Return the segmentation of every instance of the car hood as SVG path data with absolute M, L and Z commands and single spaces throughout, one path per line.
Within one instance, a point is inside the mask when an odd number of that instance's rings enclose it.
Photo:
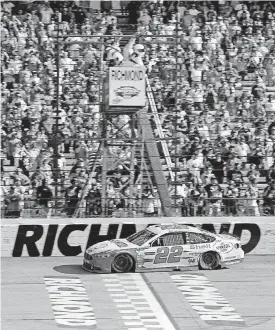
M 132 243 L 131 243 L 125 239 L 115 239 L 108 241 L 104 241 L 96 244 L 88 248 L 87 251 L 89 253 L 99 253 L 109 251 L 121 250 L 135 248 L 139 248 L 139 246 Z

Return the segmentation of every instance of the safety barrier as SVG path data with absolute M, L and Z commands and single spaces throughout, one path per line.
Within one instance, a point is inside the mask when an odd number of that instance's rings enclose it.
M 184 218 L 169 218 L 145 218 L 135 219 L 135 222 L 124 219 L 38 219 L 4 219 L 1 226 L 2 234 L 2 257 L 36 257 L 41 256 L 45 257 L 56 256 L 82 256 L 87 247 L 101 241 L 119 238 L 124 238 L 136 232 L 145 228 L 150 224 L 173 223 L 182 223 L 198 225 L 207 230 L 218 233 L 227 232 L 239 236 L 244 247 L 245 253 L 257 255 L 270 255 L 275 254 L 275 218 L 257 217 L 255 222 L 249 217 L 243 217 L 233 221 L 231 217 L 200 218 L 202 217 Z

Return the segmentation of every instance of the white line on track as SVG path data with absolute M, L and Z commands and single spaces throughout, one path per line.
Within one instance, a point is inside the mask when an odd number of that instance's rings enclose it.
M 104 275 L 101 275 L 104 283 L 119 311 L 122 315 L 122 319 L 129 330 L 149 330 L 153 329 L 172 330 L 176 330 L 174 326 L 157 300 L 140 274 L 108 274 Z

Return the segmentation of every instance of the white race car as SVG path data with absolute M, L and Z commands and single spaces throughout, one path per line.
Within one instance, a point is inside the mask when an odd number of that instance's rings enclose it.
M 243 261 L 244 257 L 244 253 L 239 238 L 228 234 L 216 234 L 190 226 L 178 224 L 162 224 L 151 226 L 130 236 L 125 239 L 115 239 L 99 243 L 92 246 L 87 249 L 84 256 L 83 267 L 86 271 L 101 273 L 108 273 L 115 272 L 120 273 L 133 271 L 142 272 L 140 271 L 171 269 L 169 270 L 182 269 L 192 266 L 196 266 L 200 269 L 209 270 L 216 269 Z

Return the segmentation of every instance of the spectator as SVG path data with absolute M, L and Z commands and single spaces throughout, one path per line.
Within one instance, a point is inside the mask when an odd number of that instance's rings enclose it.
M 47 24 L 49 24 L 51 22 L 51 18 L 54 13 L 49 3 L 45 3 L 40 10 L 41 18 L 42 23 Z
M 273 179 L 268 186 L 265 189 L 263 193 L 263 198 L 264 202 L 263 204 L 264 210 L 264 214 L 267 215 L 275 215 L 275 182 Z
M 70 186 L 67 188 L 65 196 L 66 200 L 66 210 L 67 216 L 71 217 L 74 213 L 77 205 L 79 201 L 81 188 L 79 185 L 77 180 L 76 179 L 72 179 L 71 182 L 71 186 Z
M 45 212 L 47 215 L 48 213 L 48 208 L 49 210 L 51 199 L 52 201 L 53 194 L 50 188 L 47 184 L 47 183 L 46 179 L 42 179 L 42 183 L 40 187 L 39 185 L 37 188 L 37 199 L 42 208 Z
M 204 186 L 205 186 L 211 183 L 213 178 L 214 180 L 216 177 L 214 173 L 213 172 L 213 168 L 210 166 L 208 166 L 205 170 L 201 177 L 202 182 Z
M 190 216 L 203 216 L 204 214 L 203 208 L 205 204 L 205 199 L 207 198 L 207 194 L 205 190 L 204 189 L 202 184 L 197 184 L 194 188 L 190 190 L 189 198 L 190 198 L 189 202 L 190 208 Z
M 153 193 L 150 189 L 149 186 L 148 188 L 144 190 L 143 197 L 143 202 L 144 212 L 145 216 L 152 216 L 157 214 L 158 213 L 157 211 L 155 197 Z
M 225 215 L 230 216 L 230 215 L 237 216 L 238 214 L 238 202 L 239 198 L 238 193 L 238 189 L 236 188 L 227 191 L 227 194 L 224 194 L 223 204 L 225 205 Z
M 22 169 L 21 168 L 17 168 L 14 175 L 11 175 L 11 179 L 12 178 L 15 180 L 20 180 L 23 186 L 24 185 L 29 185 L 30 181 L 28 177 L 22 173 Z
M 189 10 L 186 10 L 182 18 L 182 23 L 184 31 L 185 30 L 187 30 L 191 24 L 193 20 L 193 15 L 191 15 Z
M 219 215 L 221 211 L 222 197 L 222 193 L 221 188 L 218 183 L 216 179 L 217 178 L 212 178 L 210 184 L 206 185 L 205 188 L 206 192 L 208 193 L 208 197 L 209 199 L 207 205 L 207 215 L 212 216 L 217 216 Z
M 228 180 L 233 180 L 235 183 L 237 188 L 238 187 L 243 183 L 243 175 L 241 171 L 241 165 L 238 163 L 236 163 L 233 169 L 228 171 L 227 176 Z
M 250 182 L 250 183 L 254 184 L 257 183 L 260 176 L 260 172 L 256 169 L 256 165 L 255 164 L 251 164 L 250 166 L 250 170 L 248 171 L 247 176 Z
M 222 159 L 221 154 L 217 154 L 217 158 L 212 162 L 213 170 L 214 173 L 216 177 L 219 184 L 223 183 L 224 173 L 224 161 L 222 161 Z
M 258 216 L 260 215 L 259 211 L 258 202 L 258 192 L 254 189 L 252 187 L 248 187 L 245 194 L 246 200 L 246 214 L 249 215 L 254 216 Z
M 246 138 L 242 137 L 240 138 L 240 142 L 234 149 L 237 154 L 237 155 L 241 160 L 243 164 L 247 163 L 247 156 L 250 154 L 250 150 L 249 146 L 245 143 L 245 139 Z
M 12 186 L 10 187 L 10 191 L 8 194 L 5 198 L 4 203 L 5 201 L 5 216 L 9 217 L 18 218 L 21 216 L 22 208 L 23 195 L 20 192 L 16 191 L 14 186 Z
M 100 187 L 94 184 L 93 184 L 86 198 L 87 202 L 86 211 L 88 216 L 97 216 L 101 214 L 102 213 L 101 204 L 101 191 Z

